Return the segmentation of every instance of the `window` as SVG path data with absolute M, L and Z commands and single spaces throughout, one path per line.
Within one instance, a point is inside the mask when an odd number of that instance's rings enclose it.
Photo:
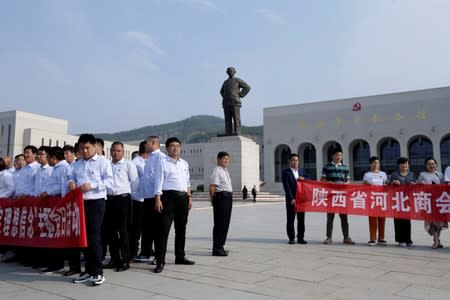
M 424 171 L 424 162 L 425 158 L 429 157 L 433 157 L 433 149 L 432 142 L 427 137 L 423 136 L 418 137 L 414 138 L 410 141 L 408 148 L 408 154 L 410 162 L 409 161 L 410 166 L 410 170 L 417 176 L 418 176 L 420 172 Z
M 285 145 L 279 145 L 275 150 L 275 161 L 274 159 L 275 165 L 275 182 L 281 182 L 282 173 L 283 169 L 287 168 L 289 166 L 288 159 L 289 161 L 289 156 L 291 153 L 289 146 Z
M 444 172 L 446 167 L 449 166 L 450 166 L 450 135 L 449 135 L 442 139 L 442 140 L 440 144 L 441 162 L 441 166 L 442 172 Z
M 300 160 L 304 160 L 302 165 L 305 170 L 306 173 L 310 179 L 315 180 L 317 179 L 317 173 L 316 154 L 316 150 L 313 144 L 307 143 L 309 144 L 302 145 L 299 152 Z
M 368 143 L 364 140 L 360 140 L 354 144 L 351 151 L 352 153 L 352 162 L 353 176 L 353 180 L 361 181 L 365 172 L 369 170 L 368 164 L 370 157 L 370 148 Z
M 398 141 L 392 138 L 388 138 L 381 142 L 379 149 L 379 157 L 381 161 L 381 170 L 389 174 L 397 170 L 397 161 L 400 156 L 400 146 Z

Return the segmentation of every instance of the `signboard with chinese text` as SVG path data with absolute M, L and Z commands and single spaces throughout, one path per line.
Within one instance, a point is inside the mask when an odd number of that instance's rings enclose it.
M 83 199 L 83 193 L 78 189 L 67 194 L 64 198 L 58 197 L 50 197 L 43 199 L 35 197 L 29 197 L 17 199 L 0 199 L 0 245 L 21 246 L 43 248 L 81 248 L 87 246 Z
M 393 186 L 395 185 L 383 186 L 377 186 L 358 184 L 338 184 L 306 180 L 297 182 L 296 211 L 317 212 L 324 212 L 357 215 L 408 219 L 417 220 L 440 221 L 446 222 L 450 221 L 450 185 L 428 185 L 422 184 Z

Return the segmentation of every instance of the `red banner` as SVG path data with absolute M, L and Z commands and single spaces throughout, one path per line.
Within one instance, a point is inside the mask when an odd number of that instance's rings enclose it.
M 29 197 L 18 199 L 0 199 L 0 245 L 21 246 L 43 248 L 80 248 L 87 247 L 86 232 L 83 199 L 83 193 L 78 189 L 67 194 L 64 198 L 58 197 L 49 197 L 44 199 L 35 197 Z
M 338 184 L 306 180 L 297 182 L 296 211 L 317 212 L 324 212 L 357 215 L 433 221 L 441 221 L 446 222 L 450 221 L 450 185 L 427 185 L 423 184 L 409 185 L 402 185 L 376 186 L 360 184 Z

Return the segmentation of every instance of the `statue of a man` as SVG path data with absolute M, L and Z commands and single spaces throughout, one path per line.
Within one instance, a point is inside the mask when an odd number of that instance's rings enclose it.
M 225 123 L 225 129 L 226 135 L 240 135 L 241 125 L 240 113 L 241 103 L 241 98 L 245 97 L 250 90 L 250 86 L 243 80 L 234 76 L 237 71 L 232 67 L 228 67 L 226 71 L 229 77 L 227 80 L 225 80 L 220 91 L 220 93 L 223 99 L 222 103 L 224 111 Z

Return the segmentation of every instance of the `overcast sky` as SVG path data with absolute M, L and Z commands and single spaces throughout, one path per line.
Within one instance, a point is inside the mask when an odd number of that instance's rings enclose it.
M 237 76 L 247 81 L 253 88 L 244 100 L 241 112 L 244 125 L 263 125 L 263 108 L 267 107 L 446 86 L 450 86 L 450 0 L 348 0 L 336 1 L 322 0 L 165 0 L 119 1 L 115 0 L 37 1 L 0 1 L 0 111 L 21 110 L 69 120 L 69 133 L 94 132 L 112 132 L 182 120 L 193 115 L 205 114 L 223 117 L 219 91 L 229 65 L 237 69 Z

